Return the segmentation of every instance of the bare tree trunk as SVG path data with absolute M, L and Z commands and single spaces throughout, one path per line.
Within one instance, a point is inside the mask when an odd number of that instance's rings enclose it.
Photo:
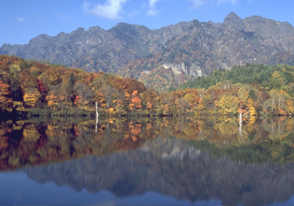
M 98 109 L 98 105 L 96 101 L 96 119 L 98 119 L 99 115 Z
M 96 122 L 95 129 L 95 133 L 97 133 L 98 122 L 99 118 L 98 120 L 99 116 L 98 109 L 98 105 L 96 101 Z
M 241 137 L 242 135 L 242 109 L 240 109 L 239 118 L 239 133 Z

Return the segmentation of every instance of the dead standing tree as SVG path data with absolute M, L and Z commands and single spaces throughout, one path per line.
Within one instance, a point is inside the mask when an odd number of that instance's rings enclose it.
M 107 107 L 109 110 L 113 99 L 118 93 L 118 92 L 114 87 L 110 86 L 105 86 L 101 88 L 101 90 L 104 96 L 107 106 Z

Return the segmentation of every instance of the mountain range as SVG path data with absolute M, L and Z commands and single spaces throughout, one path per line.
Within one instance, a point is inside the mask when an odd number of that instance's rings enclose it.
M 82 27 L 70 33 L 62 32 L 53 37 L 42 34 L 30 40 L 28 44 L 20 45 L 3 44 L 0 48 L 0 54 L 15 55 L 27 59 L 44 60 L 58 64 L 62 64 L 92 72 L 104 71 L 105 72 L 116 73 L 122 76 L 144 80 L 155 69 L 160 75 L 166 70 L 168 75 L 173 77 L 166 80 L 172 82 L 170 86 L 175 86 L 189 79 L 208 74 L 217 69 L 229 69 L 234 66 L 250 63 L 273 65 L 274 64 L 287 64 L 294 65 L 294 27 L 287 22 L 280 22 L 257 16 L 249 17 L 242 19 L 232 12 L 224 19 L 223 23 L 203 22 L 196 20 L 176 24 L 152 30 L 144 26 L 120 23 L 107 31 L 97 26 L 89 28 L 86 32 Z

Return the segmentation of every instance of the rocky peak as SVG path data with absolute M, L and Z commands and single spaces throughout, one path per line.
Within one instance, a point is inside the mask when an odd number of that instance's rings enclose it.
M 122 33 L 134 35 L 147 32 L 147 33 L 151 31 L 150 29 L 149 29 L 145 26 L 140 25 L 136 25 L 124 23 L 120 23 L 118 24 L 109 30 L 108 31 L 108 32 L 113 33 Z
M 61 32 L 59 33 L 58 33 L 56 37 L 59 38 L 61 38 L 67 35 L 66 34 L 65 32 Z
M 124 23 L 120 23 L 115 26 L 107 31 L 115 40 L 119 40 L 121 43 L 130 48 L 136 48 L 137 51 L 141 50 L 145 50 L 144 42 L 148 40 L 149 36 L 152 32 L 151 30 L 144 26 L 139 25 L 135 25 Z
M 253 17 L 248 17 L 243 20 L 244 25 L 246 26 L 247 30 L 252 30 L 257 31 L 257 32 L 262 34 L 263 35 L 272 36 L 275 32 L 275 35 L 282 36 L 292 36 L 294 31 L 293 26 L 287 22 L 281 22 L 270 19 L 267 19 L 263 17 L 259 16 L 251 16 Z
M 233 22 L 239 22 L 243 20 L 236 14 L 237 13 L 232 12 L 226 16 L 223 23 L 225 24 Z
M 91 34 L 100 33 L 106 33 L 106 31 L 100 27 L 98 26 L 93 26 L 95 27 L 90 27 L 87 32 L 87 33 Z
M 100 43 L 105 40 L 107 33 L 107 31 L 106 31 L 100 27 L 96 26 L 95 27 L 91 27 L 86 31 L 87 37 L 92 39 L 92 40 L 96 42 L 97 43 L 92 42 L 95 43 L 93 44 Z
M 86 32 L 84 28 L 82 28 L 80 27 L 69 34 L 74 35 L 82 35 L 86 33 L 84 32 Z
M 33 39 L 32 38 L 29 42 L 29 45 L 36 44 L 36 45 L 40 45 L 48 43 L 48 42 L 53 38 L 45 34 L 42 34 L 38 36 Z
M 232 28 L 236 28 L 238 30 L 242 30 L 244 29 L 244 25 L 242 19 L 233 12 L 230 13 L 230 14 L 226 16 L 223 22 L 223 24 Z

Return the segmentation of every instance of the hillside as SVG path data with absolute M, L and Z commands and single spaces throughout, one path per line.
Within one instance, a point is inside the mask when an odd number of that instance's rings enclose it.
M 0 113 L 2 118 L 6 113 L 14 113 L 19 115 L 23 113 L 32 112 L 35 108 L 36 114 L 41 115 L 41 110 L 50 112 L 55 111 L 63 112 L 66 110 L 71 110 L 72 114 L 80 113 L 75 109 L 87 111 L 88 115 L 95 111 L 95 102 L 98 102 L 99 110 L 103 112 L 106 110 L 111 113 L 115 107 L 117 111 L 125 110 L 130 111 L 128 103 L 132 103 L 133 98 L 138 98 L 138 95 L 146 91 L 146 87 L 141 83 L 133 79 L 126 79 L 110 74 L 102 72 L 96 73 L 89 73 L 79 69 L 67 68 L 63 66 L 47 64 L 33 61 L 26 61 L 20 58 L 0 55 Z M 136 101 L 132 106 L 137 108 Z M 126 105 L 122 105 L 123 101 Z
M 81 27 L 70 33 L 61 33 L 53 37 L 43 34 L 31 39 L 27 45 L 14 45 L 4 44 L 0 49 L 0 54 L 15 55 L 27 59 L 46 60 L 52 63 L 62 64 L 92 72 L 104 72 L 117 73 L 124 77 L 140 79 L 142 71 L 145 74 L 160 67 L 170 68 L 173 74 L 173 81 L 172 86 L 177 86 L 187 80 L 199 76 L 206 75 L 219 68 L 228 69 L 235 66 L 251 63 L 271 65 L 278 64 L 285 64 L 294 65 L 293 57 L 294 53 L 294 27 L 286 22 L 280 22 L 257 16 L 248 17 L 243 20 L 234 13 L 230 13 L 224 20 L 223 23 L 203 22 L 196 20 L 176 24 L 153 30 L 143 26 L 120 23 L 109 30 L 105 30 L 99 27 L 92 27 L 86 31 Z M 142 81 L 149 82 L 143 77 Z
M 95 115 L 96 102 L 101 116 L 144 116 L 148 117 L 161 116 L 197 115 L 235 115 L 241 112 L 245 114 L 253 121 L 257 115 L 283 115 L 294 116 L 294 66 L 284 65 L 269 66 L 250 64 L 243 66 L 234 67 L 230 70 L 217 70 L 205 77 L 199 77 L 186 83 L 180 89 L 160 94 L 153 89 L 149 89 L 135 79 L 125 78 L 102 72 L 96 73 L 89 73 L 79 69 L 68 68 L 63 66 L 48 64 L 32 61 L 27 61 L 20 58 L 0 55 L 0 111 L 1 117 L 6 116 L 11 118 L 11 113 L 19 117 L 24 115 L 33 116 L 37 115 L 56 116 Z M 156 83 L 161 82 L 166 83 L 170 82 L 169 75 L 166 71 L 171 73 L 171 69 L 160 68 L 157 72 L 159 81 L 150 81 L 154 87 L 158 87 Z M 166 76 L 160 79 L 160 72 Z

